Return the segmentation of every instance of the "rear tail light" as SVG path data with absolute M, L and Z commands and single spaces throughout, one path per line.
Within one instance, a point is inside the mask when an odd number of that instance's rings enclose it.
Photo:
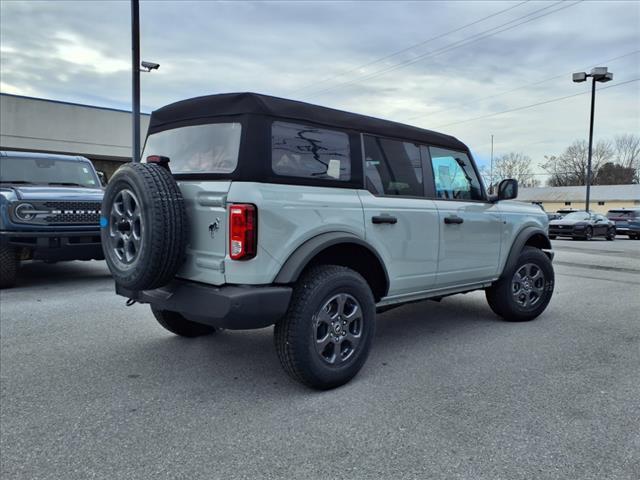
M 250 204 L 232 204 L 230 207 L 230 219 L 229 224 L 230 228 L 229 243 L 229 250 L 231 259 L 236 260 L 246 260 L 255 257 L 257 248 L 257 211 L 255 206 Z

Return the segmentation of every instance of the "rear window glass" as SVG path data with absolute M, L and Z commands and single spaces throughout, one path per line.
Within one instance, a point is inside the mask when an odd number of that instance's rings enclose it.
M 640 212 L 636 211 L 618 211 L 612 210 L 607 213 L 607 217 L 610 218 L 635 218 L 640 216 Z
M 237 167 L 241 135 L 241 123 L 217 123 L 183 127 L 167 130 L 150 135 L 147 139 L 143 154 L 143 162 L 148 156 L 155 155 L 169 157 L 171 170 L 174 173 L 232 173 Z
M 285 176 L 344 181 L 349 181 L 351 177 L 351 165 L 349 141 L 348 135 L 342 132 L 298 124 L 275 121 L 272 126 L 272 169 L 274 173 Z

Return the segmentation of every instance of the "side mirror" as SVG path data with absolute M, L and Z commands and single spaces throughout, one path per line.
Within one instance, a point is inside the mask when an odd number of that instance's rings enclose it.
M 498 188 L 498 200 L 502 200 L 515 199 L 518 194 L 518 184 L 517 180 L 513 179 L 504 179 L 499 183 Z
M 106 175 L 103 171 L 96 171 L 97 174 L 101 184 L 104 188 L 107 184 L 107 180 Z

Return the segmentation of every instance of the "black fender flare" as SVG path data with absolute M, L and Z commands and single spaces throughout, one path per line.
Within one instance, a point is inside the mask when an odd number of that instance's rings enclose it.
M 552 261 L 553 257 L 552 246 L 547 233 L 541 228 L 533 226 L 528 226 L 519 232 L 513 242 L 500 276 L 500 278 L 503 278 L 506 272 L 510 271 L 515 265 L 520 254 L 524 247 L 531 238 L 537 235 L 542 237 L 542 244 L 539 246 Z
M 301 245 L 293 252 L 282 266 L 274 281 L 277 284 L 288 284 L 296 281 L 304 269 L 313 258 L 319 253 L 329 247 L 342 243 L 355 244 L 364 247 L 376 257 L 384 273 L 387 289 L 389 285 L 389 276 L 382 258 L 374 248 L 356 235 L 345 232 L 326 232 L 318 235 L 308 240 Z

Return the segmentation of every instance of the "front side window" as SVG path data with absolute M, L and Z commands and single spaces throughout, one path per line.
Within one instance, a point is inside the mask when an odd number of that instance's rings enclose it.
M 298 124 L 277 121 L 272 124 L 272 169 L 275 174 L 292 177 L 341 181 L 349 181 L 351 177 L 351 164 L 349 139 L 348 135 L 342 132 Z
M 50 158 L 1 157 L 0 162 L 0 183 L 27 184 L 65 186 L 73 186 L 89 188 L 100 188 L 101 186 L 92 166 L 85 161 L 78 161 Z
M 413 143 L 366 135 L 364 135 L 366 188 L 375 195 L 423 196 L 424 192 L 422 180 L 423 176 L 419 147 Z
M 436 196 L 441 199 L 454 200 L 484 200 L 481 185 L 469 157 L 464 153 L 451 150 L 434 147 L 429 147 L 433 169 L 436 192 Z
M 144 160 L 149 156 L 155 155 L 169 157 L 170 165 L 172 173 L 208 173 L 221 174 L 233 172 L 237 167 L 241 135 L 241 123 L 216 123 L 174 128 L 149 135 L 146 142 L 142 158 Z

